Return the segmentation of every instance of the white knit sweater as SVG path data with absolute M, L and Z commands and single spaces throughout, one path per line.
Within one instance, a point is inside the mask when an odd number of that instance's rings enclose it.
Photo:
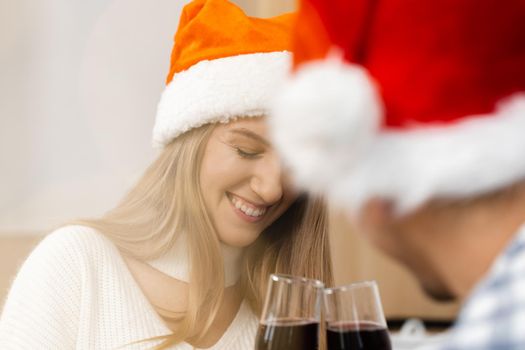
M 150 349 L 159 341 L 136 344 L 129 343 L 171 333 L 167 327 L 148 301 L 132 276 L 115 245 L 105 237 L 93 229 L 81 226 L 69 226 L 60 229 L 47 236 L 29 256 L 16 277 L 6 301 L 0 320 L 0 350 L 47 349 Z M 254 342 L 258 321 L 247 304 L 243 303 L 235 319 L 219 341 L 210 350 L 250 350 L 254 348 Z M 169 349 L 180 350 L 190 350 L 193 346 L 183 343 Z

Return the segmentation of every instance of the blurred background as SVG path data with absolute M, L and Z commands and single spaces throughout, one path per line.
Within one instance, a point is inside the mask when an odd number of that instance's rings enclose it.
M 169 0 L 0 0 L 0 277 L 0 309 L 12 279 L 22 261 L 42 236 L 61 224 L 75 218 L 99 216 L 114 205 L 154 158 L 156 153 L 151 147 L 150 140 L 156 107 L 168 69 L 171 46 L 181 8 L 187 1 Z M 395 262 L 380 254 L 352 233 L 343 215 L 333 212 L 331 220 L 331 229 L 336 283 L 341 284 L 364 279 L 378 279 L 387 318 L 421 317 L 432 320 L 452 320 L 458 307 L 454 304 L 436 304 L 427 299 L 407 272 Z M 252 16 L 268 17 L 295 9 L 293 0 L 233 0 Z

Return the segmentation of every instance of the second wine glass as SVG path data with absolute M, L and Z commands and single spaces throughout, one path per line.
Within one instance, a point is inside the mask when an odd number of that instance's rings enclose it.
M 391 345 L 386 322 L 384 315 L 377 285 L 375 281 L 365 281 L 335 288 L 327 288 L 324 292 L 324 299 L 327 334 L 327 350 L 391 350 Z

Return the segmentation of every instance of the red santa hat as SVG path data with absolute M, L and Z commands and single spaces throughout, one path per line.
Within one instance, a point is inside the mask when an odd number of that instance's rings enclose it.
M 306 0 L 301 3 L 295 35 L 295 73 L 276 102 L 272 122 L 274 140 L 300 186 L 326 193 L 333 199 L 357 210 L 368 198 L 377 197 L 392 200 L 398 210 L 404 212 L 415 208 L 431 198 L 462 198 L 496 190 L 525 178 L 525 0 L 442 0 L 438 1 L 402 0 Z

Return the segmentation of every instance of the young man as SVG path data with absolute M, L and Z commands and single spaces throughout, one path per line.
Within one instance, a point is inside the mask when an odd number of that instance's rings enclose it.
M 456 324 L 441 349 L 525 349 L 525 232 L 525 0 L 447 0 L 437 1 L 399 0 L 311 0 L 302 2 L 296 30 L 295 73 L 275 105 L 274 139 L 299 184 L 313 191 L 322 191 L 335 201 L 347 207 L 352 215 L 357 231 L 387 253 L 405 264 L 415 275 L 426 292 L 438 300 L 463 299 L 464 304 Z

